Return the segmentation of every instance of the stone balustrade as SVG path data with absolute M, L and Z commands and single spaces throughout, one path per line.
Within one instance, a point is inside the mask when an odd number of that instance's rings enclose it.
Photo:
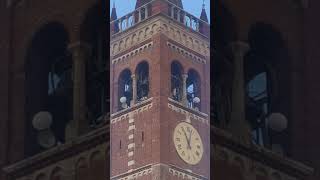
M 155 6 L 159 5 L 157 0 L 154 0 L 150 2 L 119 18 L 111 22 L 110 23 L 110 27 L 112 27 L 111 32 L 112 35 L 115 34 L 122 32 L 132 27 L 141 22 L 147 20 L 149 16 L 150 17 L 156 14 L 160 13 L 165 15 L 178 22 L 182 25 L 187 27 L 188 28 L 200 33 L 208 37 L 209 36 L 209 32 L 201 31 L 201 23 L 203 27 L 208 27 L 208 29 L 210 25 L 206 22 L 196 17 L 190 13 L 189 13 L 172 3 L 168 1 L 161 1 L 166 4 L 162 4 L 161 7 L 165 7 L 160 9 L 160 11 L 155 10 Z

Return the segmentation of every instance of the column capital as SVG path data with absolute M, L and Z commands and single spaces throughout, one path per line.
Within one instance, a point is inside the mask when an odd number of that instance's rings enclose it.
M 185 74 L 182 74 L 182 78 L 187 79 L 188 78 L 188 74 L 187 73 L 183 73 Z
M 244 56 L 250 49 L 250 45 L 246 42 L 240 41 L 234 41 L 236 42 L 231 42 L 230 45 L 229 45 L 233 53 L 242 53 L 240 54 Z
M 91 45 L 85 42 L 80 41 L 76 41 L 78 42 L 75 42 L 68 44 L 67 49 L 71 51 L 79 49 L 87 50 L 90 51 L 92 47 L 91 46 Z
M 136 77 L 135 73 L 134 75 L 133 73 L 131 76 L 132 79 L 135 79 Z

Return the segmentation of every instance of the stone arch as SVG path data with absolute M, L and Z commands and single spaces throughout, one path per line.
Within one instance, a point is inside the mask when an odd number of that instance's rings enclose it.
M 124 109 L 131 105 L 130 104 L 130 103 L 133 97 L 132 82 L 131 76 L 132 74 L 129 68 L 122 70 L 118 78 L 118 95 L 116 100 L 118 103 L 118 109 Z M 122 98 L 125 102 L 121 102 L 120 98 Z M 125 101 L 123 98 L 122 97 L 125 97 Z
M 184 73 L 184 68 L 182 64 L 177 60 L 173 60 L 171 63 L 171 90 L 171 96 L 174 100 L 179 101 L 183 100 L 182 99 L 183 89 L 183 77 L 182 77 Z
M 41 173 L 37 175 L 35 179 L 36 180 L 46 180 L 47 176 L 43 173 Z
M 87 161 L 84 157 L 80 157 L 76 163 L 75 178 L 75 180 L 85 180 L 89 179 L 90 175 L 89 169 Z
M 90 159 L 90 173 L 91 173 L 90 177 L 91 179 L 102 180 L 106 178 L 107 170 L 106 164 L 105 157 L 103 153 L 99 151 L 95 151 L 93 152 L 92 152 L 89 159 Z
M 55 167 L 51 172 L 50 176 L 50 180 L 62 180 L 63 173 L 62 175 L 63 172 L 63 169 L 60 167 Z
M 198 71 L 192 68 L 191 67 L 188 71 L 188 75 L 186 84 L 187 92 L 187 96 L 188 106 L 191 108 L 195 108 L 199 110 L 201 109 L 201 79 Z M 196 99 L 194 98 L 199 98 L 200 100 L 200 102 L 193 101 Z
M 291 91 L 290 84 L 290 68 L 289 70 L 290 59 L 286 43 L 280 31 L 279 31 L 271 24 L 263 22 L 255 22 L 250 28 L 248 34 L 248 42 L 250 46 L 250 49 L 245 58 L 245 65 L 244 63 L 246 82 L 249 86 L 253 78 L 255 78 L 264 72 L 266 74 L 264 79 L 266 86 L 265 94 L 266 103 L 261 105 L 266 107 L 260 107 L 261 111 L 252 111 L 255 109 L 259 109 L 259 103 L 253 107 L 253 106 L 246 105 L 247 117 L 255 114 L 258 116 L 263 113 L 268 114 L 272 112 L 280 112 L 288 118 L 289 110 L 285 108 L 289 106 L 290 99 L 289 95 Z M 272 143 L 281 144 L 284 150 L 288 149 L 288 137 L 289 129 L 287 131 L 278 135 L 271 132 L 268 136 L 262 134 L 263 145 L 271 148 L 272 146 L 270 139 L 274 139 Z M 256 118 L 253 117 L 249 119 L 255 120 Z M 250 121 L 252 125 L 255 121 Z M 254 106 L 254 103 L 250 104 Z
M 148 97 L 149 93 L 150 86 L 149 81 L 150 83 L 150 78 L 149 74 L 150 74 L 149 68 L 149 64 L 147 60 L 143 60 L 139 62 L 136 67 L 135 72 L 137 84 L 137 101 L 142 101 L 146 99 Z
M 282 178 L 280 174 L 281 173 L 276 172 L 273 172 L 271 175 L 271 179 L 274 180 L 282 180 Z

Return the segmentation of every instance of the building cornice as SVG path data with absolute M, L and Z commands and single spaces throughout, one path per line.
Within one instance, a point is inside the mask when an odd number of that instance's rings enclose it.
M 110 47 L 111 57 L 116 56 L 124 52 L 142 42 L 152 38 L 153 34 L 161 33 L 165 35 L 170 39 L 184 46 L 189 48 L 203 56 L 210 57 L 210 39 L 204 36 L 200 33 L 184 26 L 172 19 L 163 14 L 156 14 L 158 15 L 151 16 L 147 19 L 121 32 L 115 34 L 111 36 Z

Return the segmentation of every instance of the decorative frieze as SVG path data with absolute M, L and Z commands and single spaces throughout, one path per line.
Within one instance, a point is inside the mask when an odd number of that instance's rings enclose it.
M 210 42 L 207 37 L 204 37 L 200 34 L 196 32 L 193 32 L 176 23 L 172 23 L 173 20 L 165 16 L 160 15 L 156 15 L 145 21 L 141 23 L 134 28 L 129 29 L 121 33 L 117 33 L 117 36 L 112 36 L 110 46 L 111 57 L 115 56 L 131 48 L 138 44 L 151 38 L 154 34 L 159 33 L 165 34 L 169 38 L 174 41 L 184 46 L 189 48 L 198 53 L 206 57 L 210 57 Z M 127 54 L 123 56 L 127 58 Z
M 173 44 L 169 42 L 167 42 L 168 47 L 171 48 L 171 49 L 176 51 L 180 54 L 181 54 L 189 59 L 195 61 L 193 62 L 199 63 L 206 64 L 206 60 L 197 56 L 184 48 L 181 47 Z
M 151 165 L 147 165 L 147 166 L 139 168 L 140 169 L 132 169 L 127 172 L 127 173 L 114 177 L 111 178 L 111 180 L 128 180 L 137 179 L 137 178 L 145 176 L 151 174 L 153 170 Z
M 208 178 L 193 173 L 188 170 L 181 169 L 174 166 L 170 165 L 168 169 L 169 173 L 170 174 L 180 179 L 195 180 L 208 180 Z
M 112 118 L 113 117 L 117 115 L 115 114 L 119 114 L 117 113 L 116 113 L 111 116 L 111 122 L 110 120 L 111 124 L 112 124 L 116 123 L 120 121 L 128 119 L 126 120 L 128 120 L 132 118 L 132 116 L 136 115 L 143 112 L 147 111 L 151 109 L 153 105 L 152 101 L 151 103 L 147 103 L 138 108 L 134 110 L 133 111 L 134 107 L 137 107 L 141 105 L 142 104 L 136 104 L 136 105 L 131 108 L 133 109 L 129 108 L 132 110 L 125 109 L 129 111 L 128 112 L 123 114 L 120 116 L 115 117 L 117 118 Z M 145 100 L 147 101 L 151 101 L 152 97 L 150 100 Z
M 145 50 L 149 49 L 153 46 L 153 42 L 149 42 L 151 43 L 148 43 L 131 51 L 113 60 L 112 59 L 112 64 L 117 64 L 117 63 L 125 61 L 134 56 L 140 53 L 145 51 Z

